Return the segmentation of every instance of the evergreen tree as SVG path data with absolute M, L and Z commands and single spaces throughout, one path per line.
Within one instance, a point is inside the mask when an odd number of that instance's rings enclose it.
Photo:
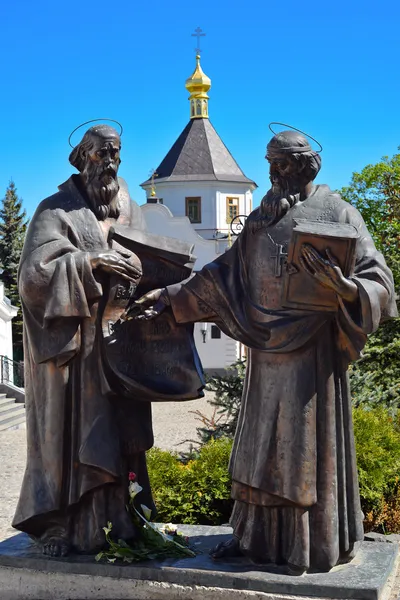
M 1 275 L 1 279 L 4 283 L 5 293 L 13 305 L 19 309 L 18 315 L 12 321 L 13 340 L 14 360 L 21 360 L 23 356 L 22 343 L 22 315 L 17 283 L 17 274 L 20 257 L 23 245 L 28 222 L 26 216 L 26 212 L 22 208 L 22 200 L 18 197 L 16 188 L 14 182 L 11 180 L 0 208 L 0 265 L 3 271 Z

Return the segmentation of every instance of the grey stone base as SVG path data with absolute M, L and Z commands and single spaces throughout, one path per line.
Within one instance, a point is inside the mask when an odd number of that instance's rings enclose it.
M 194 559 L 155 561 L 133 565 L 96 563 L 93 556 L 71 556 L 67 558 L 51 559 L 44 557 L 23 533 L 0 543 L 0 600 L 124 600 L 226 600 L 292 600 L 299 597 L 305 599 L 364 600 L 386 600 L 390 591 L 390 582 L 394 575 L 399 550 L 397 544 L 378 544 L 374 542 L 363 542 L 355 559 L 349 564 L 337 567 L 328 573 L 308 574 L 299 577 L 280 574 L 277 570 L 258 567 L 246 559 L 233 559 L 223 562 L 210 559 L 207 551 L 217 543 L 228 538 L 231 530 L 223 527 L 180 526 L 179 530 L 190 536 L 193 547 L 202 552 Z

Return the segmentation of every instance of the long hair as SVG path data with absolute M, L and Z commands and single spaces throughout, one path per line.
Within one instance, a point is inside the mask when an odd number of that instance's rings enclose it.
M 304 175 L 304 180 L 311 181 L 315 179 L 319 172 L 321 167 L 321 158 L 320 154 L 316 152 L 311 150 L 312 151 L 301 153 L 294 153 L 290 155 L 293 160 L 299 163 L 304 168 L 302 172 L 302 178 Z

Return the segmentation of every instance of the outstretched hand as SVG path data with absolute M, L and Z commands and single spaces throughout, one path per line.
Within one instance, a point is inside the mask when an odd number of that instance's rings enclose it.
M 358 297 L 358 287 L 353 281 L 345 277 L 336 258 L 331 253 L 329 247 L 326 251 L 327 258 L 325 260 L 310 244 L 304 244 L 301 250 L 300 262 L 305 271 L 320 282 L 323 286 L 332 290 L 344 300 L 348 302 L 354 302 Z
M 132 304 L 122 316 L 121 320 L 129 320 L 133 319 L 138 320 L 150 320 L 156 317 L 163 312 L 163 311 L 170 303 L 168 294 L 165 288 L 159 288 L 151 291 L 144 295 Z

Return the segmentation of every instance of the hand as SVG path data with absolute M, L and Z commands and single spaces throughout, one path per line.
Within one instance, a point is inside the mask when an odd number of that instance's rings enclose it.
M 163 311 L 170 303 L 168 294 L 165 288 L 159 288 L 151 291 L 144 295 L 132 304 L 122 316 L 120 320 L 130 320 L 134 318 L 136 320 L 150 320 L 156 317 L 163 312 Z
M 310 244 L 304 244 L 301 250 L 300 262 L 305 271 L 315 278 L 324 286 L 331 289 L 343 299 L 348 302 L 353 302 L 357 300 L 358 296 L 358 287 L 354 282 L 344 276 L 336 258 L 332 255 L 329 248 L 326 251 L 327 259 L 324 259 Z
M 124 279 L 137 283 L 137 280 L 141 277 L 142 273 L 140 262 L 138 258 L 135 254 L 129 253 L 129 254 L 114 250 L 106 250 L 98 253 L 92 253 L 91 258 L 91 263 L 92 269 L 100 269 L 105 272 L 109 273 L 113 275 L 117 275 Z

